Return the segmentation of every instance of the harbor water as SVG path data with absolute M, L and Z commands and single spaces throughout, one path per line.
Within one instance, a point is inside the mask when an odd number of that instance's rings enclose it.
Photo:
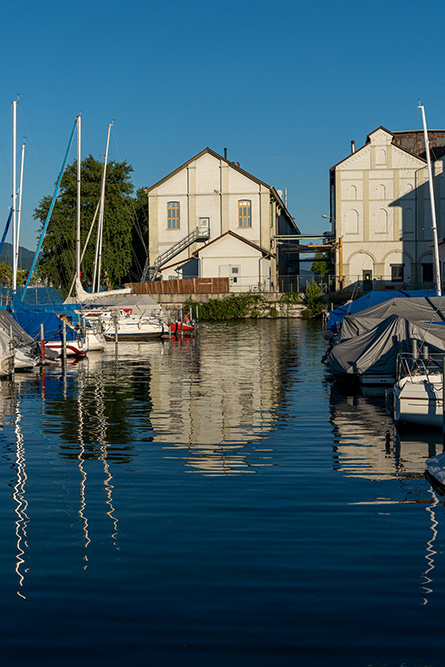
M 426 458 L 443 450 L 441 432 L 398 431 L 385 411 L 382 390 L 348 391 L 333 383 L 321 361 L 326 345 L 320 323 L 295 319 L 208 324 L 193 338 L 120 344 L 63 368 L 55 366 L 1 383 L 0 404 L 0 602 L 2 665 L 63 665 L 187 667 L 267 666 L 416 667 L 443 665 L 445 642 L 441 621 L 445 608 L 445 501 L 424 476 Z

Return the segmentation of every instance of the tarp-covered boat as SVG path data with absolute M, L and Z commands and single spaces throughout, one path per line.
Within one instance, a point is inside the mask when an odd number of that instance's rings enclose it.
M 414 322 L 393 313 L 372 328 L 359 335 L 347 339 L 333 347 L 328 356 L 327 361 L 330 370 L 337 378 L 351 379 L 355 378 L 364 384 L 393 384 L 396 376 L 396 364 L 398 354 L 411 349 L 413 340 L 418 341 L 418 346 L 427 345 L 430 352 L 445 352 L 445 326 L 432 327 L 429 322 Z

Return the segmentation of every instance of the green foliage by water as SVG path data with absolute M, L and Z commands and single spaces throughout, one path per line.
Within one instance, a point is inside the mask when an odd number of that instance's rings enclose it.
M 134 219 L 134 202 L 132 198 L 133 186 L 129 179 L 133 168 L 124 161 L 120 163 L 109 161 L 107 168 L 105 190 L 105 204 L 102 255 L 102 278 L 108 288 L 115 286 L 127 275 L 132 262 L 132 230 Z M 42 257 L 39 263 L 39 276 L 57 287 L 61 285 L 62 295 L 66 295 L 75 273 L 76 254 L 77 204 L 77 159 L 67 167 L 62 178 L 60 189 L 42 247 Z M 81 162 L 81 248 L 83 249 L 100 197 L 103 165 L 90 155 Z M 92 281 L 98 224 L 97 220 L 82 264 L 82 281 L 86 286 Z M 48 195 L 42 199 L 32 216 L 41 223 L 42 228 L 49 209 L 52 197 Z
M 12 285 L 13 276 L 12 267 L 4 262 L 0 263 L 0 284 L 8 287 Z M 17 286 L 23 286 L 25 283 L 28 275 L 28 271 L 18 268 L 17 273 Z
M 247 317 L 258 317 L 264 309 L 269 309 L 270 305 L 266 299 L 260 294 L 243 294 L 239 295 L 234 295 L 221 300 L 217 299 L 211 299 L 206 303 L 197 303 L 192 301 L 187 304 L 187 307 L 191 306 L 194 312 L 198 307 L 198 317 L 200 321 L 215 321 L 243 319 Z
M 280 297 L 280 303 L 287 304 L 301 304 L 302 302 L 301 293 L 297 292 L 284 292 Z
M 304 303 L 306 307 L 301 316 L 306 319 L 319 317 L 324 309 L 324 304 L 322 300 L 323 294 L 322 290 L 316 282 L 313 279 L 312 282 L 307 284 L 304 299 Z

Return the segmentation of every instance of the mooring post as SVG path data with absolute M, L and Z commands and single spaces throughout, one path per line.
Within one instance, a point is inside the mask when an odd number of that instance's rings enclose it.
M 169 339 L 171 342 L 172 334 L 172 322 L 170 312 L 169 310 L 168 319 L 168 329 Z
M 15 365 L 14 362 L 15 358 L 15 354 L 14 350 L 15 346 L 13 335 L 12 324 L 10 327 L 10 350 L 12 353 L 12 355 L 10 359 L 10 370 L 12 378 L 13 380 L 14 378 Z
M 62 322 L 62 363 L 65 367 L 66 365 L 67 350 L 66 347 L 67 342 L 66 335 L 66 322 L 64 319 Z
M 41 349 L 41 357 L 42 365 L 46 364 L 45 363 L 45 350 L 44 331 L 44 326 L 42 322 L 40 325 Z
M 182 341 L 183 339 L 183 309 L 181 305 L 180 310 L 180 335 Z
M 443 361 L 442 372 L 442 428 L 443 444 L 445 447 L 445 392 L 444 388 L 445 374 L 445 356 L 444 354 L 442 361 Z
M 117 355 L 118 349 L 118 316 L 116 312 L 114 317 L 115 333 L 115 351 Z

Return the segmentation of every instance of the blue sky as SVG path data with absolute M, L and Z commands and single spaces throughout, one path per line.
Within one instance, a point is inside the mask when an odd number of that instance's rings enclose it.
M 442 32 L 445 10 L 441 3 L 381 2 L 362 4 L 356 1 L 307 3 L 279 0 L 273 4 L 258 0 L 228 0 L 224 2 L 158 2 L 83 0 L 73 3 L 27 1 L 3 4 L 0 48 L 3 62 L 0 104 L 0 192 L 5 222 L 11 202 L 11 101 L 21 94 L 18 109 L 18 142 L 27 136 L 21 244 L 33 250 L 36 244 L 36 226 L 31 215 L 43 195 L 52 194 L 76 114 L 83 113 L 82 152 L 102 160 L 108 124 L 114 120 L 109 159 L 126 160 L 132 165 L 135 188 L 151 185 L 208 146 L 222 155 L 226 146 L 229 158 L 265 182 L 288 192 L 288 207 L 303 233 L 317 233 L 328 228 L 321 215 L 329 212 L 329 168 L 348 155 L 352 138 L 360 148 L 369 133 L 381 124 L 391 130 L 421 129 L 418 98 L 424 103 L 429 128 L 445 128 L 445 71 Z M 76 159 L 74 145 L 69 161 Z

